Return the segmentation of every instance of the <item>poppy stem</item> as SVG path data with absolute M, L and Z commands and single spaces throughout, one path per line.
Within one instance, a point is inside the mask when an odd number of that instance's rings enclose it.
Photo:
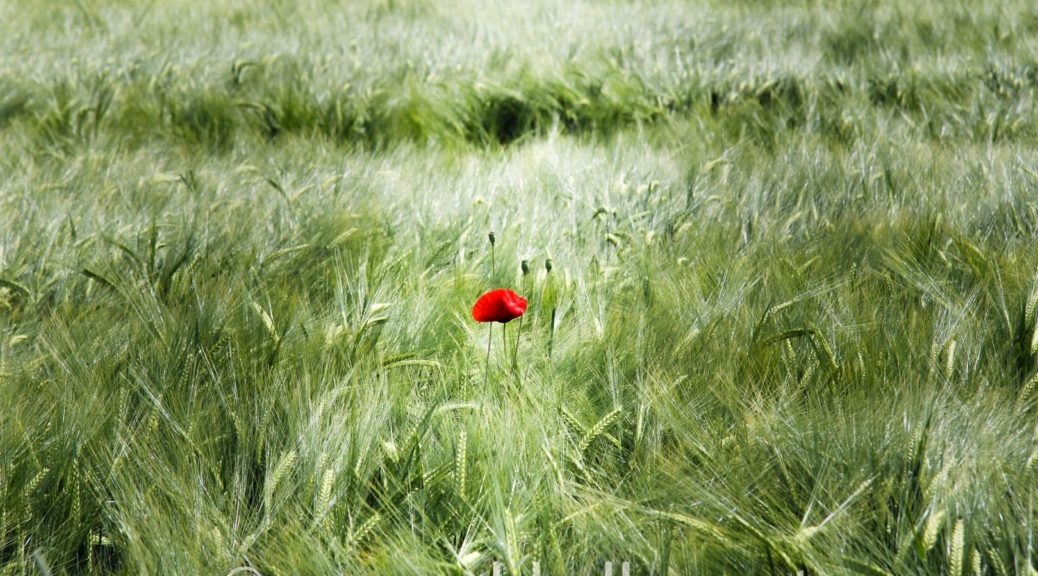
M 507 325 L 508 324 L 504 323 L 502 333 L 502 342 L 503 344 L 502 351 L 505 355 L 505 359 L 507 363 L 507 350 L 508 346 L 507 339 Z
M 523 320 L 523 316 L 519 316 L 519 322 L 513 354 L 512 371 L 513 377 L 516 373 L 517 369 L 517 355 Z M 526 292 L 526 276 L 527 272 L 526 263 L 524 259 L 523 264 L 522 289 L 524 294 Z
M 485 402 L 486 395 L 489 384 L 489 362 L 491 346 L 493 321 L 488 324 L 488 340 L 485 367 L 485 376 L 484 387 L 482 396 Z
M 556 318 L 556 309 L 552 307 L 549 329 L 549 336 L 547 348 L 548 356 L 550 359 L 552 355 L 553 346 L 554 334 Z
M 520 316 L 519 319 L 518 329 L 514 347 L 512 366 L 512 374 L 515 375 L 517 368 L 517 355 L 523 320 L 523 316 Z

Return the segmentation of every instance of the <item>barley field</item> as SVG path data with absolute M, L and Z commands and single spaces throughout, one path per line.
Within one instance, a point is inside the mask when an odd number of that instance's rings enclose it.
M 1038 5 L 1026 0 L 691 0 L 687 1 L 257 0 L 0 0 L 0 575 L 99 574 L 151 575 L 416 574 L 603 574 L 607 563 L 629 562 L 631 574 L 1038 575 L 1038 498 Z M 514 290 L 529 301 L 524 316 L 505 325 L 475 322 L 475 299 L 496 287 Z

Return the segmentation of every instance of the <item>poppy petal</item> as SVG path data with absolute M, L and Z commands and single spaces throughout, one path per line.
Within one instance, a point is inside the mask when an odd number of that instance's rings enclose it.
M 527 306 L 527 301 L 513 291 L 505 289 L 498 289 L 486 293 L 477 300 L 472 310 L 472 317 L 478 322 L 495 322 L 506 323 L 523 315 Z

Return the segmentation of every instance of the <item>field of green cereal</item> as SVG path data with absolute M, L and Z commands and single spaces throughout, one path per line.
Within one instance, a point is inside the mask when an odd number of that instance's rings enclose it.
M 1026 0 L 653 1 L 231 0 L 0 0 L 0 574 L 278 575 L 283 574 L 488 574 L 603 574 L 605 562 L 628 562 L 632 574 L 1038 575 L 1038 109 L 1038 5 Z M 491 334 L 470 315 L 478 295 L 507 287 L 528 298 L 526 316 Z

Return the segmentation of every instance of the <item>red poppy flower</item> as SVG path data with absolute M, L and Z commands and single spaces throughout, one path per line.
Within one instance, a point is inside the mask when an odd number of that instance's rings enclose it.
M 473 318 L 478 322 L 495 322 L 506 323 L 523 315 L 527 307 L 527 300 L 510 290 L 504 289 L 498 289 L 486 293 L 477 300 L 472 311 Z

